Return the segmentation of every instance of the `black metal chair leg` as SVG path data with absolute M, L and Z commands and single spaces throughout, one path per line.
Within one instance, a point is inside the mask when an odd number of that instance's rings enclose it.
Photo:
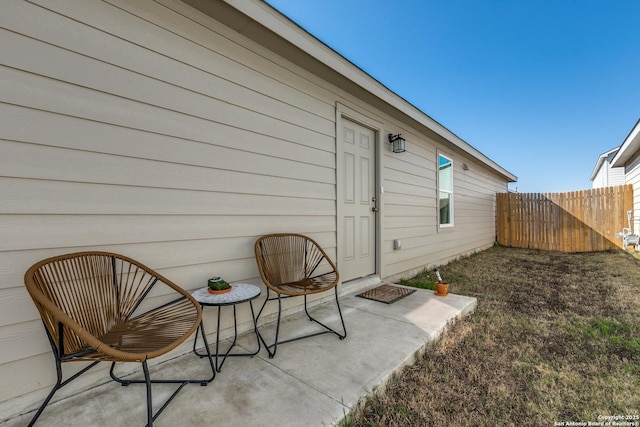
M 307 314 L 308 319 L 312 321 L 314 320 L 312 316 L 310 314 L 308 310 L 307 301 L 307 295 L 304 295 L 304 309 L 306 316 Z
M 276 329 L 275 340 L 273 346 L 273 352 L 269 352 L 269 358 L 271 358 L 275 357 L 277 350 L 279 335 L 281 318 L 282 306 L 282 298 L 280 294 L 278 296 L 278 312 Z
M 146 388 L 147 412 L 147 417 L 148 421 L 147 423 L 147 427 L 152 427 L 153 423 L 153 416 L 152 399 L 151 382 L 148 369 L 147 361 L 145 359 L 142 364 L 145 380 Z
M 60 360 L 56 358 L 57 379 L 56 383 L 45 400 L 40 407 L 37 412 L 28 425 L 30 427 L 32 427 L 35 423 L 57 390 L 61 388 L 62 376 L 62 371 L 61 364 Z
M 258 347 L 255 353 L 254 353 L 250 356 L 252 357 L 259 353 L 261 346 L 261 338 L 257 324 L 257 319 L 254 312 L 253 304 L 254 303 L 250 302 L 250 306 L 252 319 L 254 324 L 254 332 L 256 336 Z
M 326 333 L 332 333 L 339 337 L 340 341 L 346 338 L 347 334 L 343 316 L 341 310 L 338 298 L 337 286 L 335 289 L 335 298 L 342 326 L 343 331 L 344 332 L 340 333 L 321 322 L 310 315 L 307 308 L 307 303 L 306 294 L 305 297 L 304 306 L 305 312 L 309 319 L 314 322 L 323 327 L 327 331 L 324 331 L 300 338 L 300 339 L 312 336 L 314 336 Z
M 281 319 L 281 313 L 282 309 L 281 302 L 283 298 L 279 293 L 277 298 L 278 302 L 278 314 L 276 328 L 275 340 L 272 345 L 268 345 L 260 333 L 259 338 L 262 342 L 267 350 L 270 359 L 271 358 L 275 357 L 278 345 L 307 338 L 313 337 L 319 335 L 330 333 L 334 334 L 341 340 L 345 339 L 347 335 L 344 319 L 339 302 L 337 287 L 334 290 L 336 303 L 342 326 L 342 334 L 336 330 L 331 328 L 318 320 L 311 315 L 308 310 L 307 300 L 307 296 L 304 294 L 304 309 L 305 313 L 309 319 L 321 326 L 324 330 L 314 333 L 281 341 L 279 341 L 279 334 Z M 258 314 L 256 321 L 260 316 L 267 302 L 270 301 L 276 300 L 276 297 L 269 299 L 269 292 L 267 288 L 267 296 Z
M 206 386 L 215 378 L 216 370 L 210 353 L 209 346 L 203 329 L 202 334 L 210 365 L 212 372 L 211 378 L 206 380 L 152 380 L 149 373 L 147 361 L 142 361 L 142 366 L 145 379 L 129 380 L 122 379 L 116 376 L 114 370 L 116 362 L 112 362 L 109 373 L 112 379 L 124 386 L 128 386 L 131 384 L 137 384 L 144 383 L 146 387 L 147 405 L 147 410 L 148 426 L 152 426 L 153 421 L 157 418 L 182 389 L 185 385 L 192 383 L 198 383 L 202 386 Z M 154 415 L 153 413 L 151 388 L 152 384 L 178 384 L 177 388 L 158 410 Z
M 275 339 L 273 344 L 269 345 L 259 331 L 257 325 L 259 319 L 267 303 L 267 302 L 276 300 L 276 298 L 270 298 L 270 292 L 267 287 L 267 292 L 266 297 L 259 311 L 257 316 L 255 317 L 254 324 L 256 328 L 256 333 L 258 337 L 259 341 L 261 341 L 267 351 L 269 358 L 273 358 L 277 350 L 278 339 L 280 322 L 281 308 L 281 297 L 278 293 L 279 310 L 278 314 Z M 274 347 L 274 351 L 272 353 L 271 348 Z
M 99 361 L 93 362 L 73 375 L 69 378 L 62 382 L 62 372 L 61 361 L 54 353 L 55 360 L 56 362 L 57 380 L 55 385 L 29 424 L 29 427 L 33 426 L 51 399 L 57 390 L 63 387 L 99 363 Z
M 114 372 L 115 362 L 113 362 L 110 371 L 110 375 L 113 380 L 119 383 L 123 386 L 128 386 L 131 384 L 145 384 L 146 388 L 147 402 L 147 406 L 148 426 L 151 426 L 152 424 L 182 389 L 185 385 L 192 383 L 199 383 L 204 386 L 208 384 L 207 380 L 152 380 L 149 374 L 147 362 L 145 360 L 142 364 L 144 375 L 144 379 L 132 380 L 124 380 L 116 376 Z M 151 391 L 151 384 L 175 384 L 179 385 L 176 389 L 157 411 L 153 414 Z M 215 369 L 212 364 L 213 377 L 215 377 Z
M 267 287 L 267 294 L 265 299 L 257 315 L 254 319 L 256 327 L 256 331 L 259 341 L 261 341 L 270 356 L 270 354 L 269 345 L 268 345 L 257 327 L 257 324 L 260 317 L 266 305 L 269 300 L 269 290 Z
M 346 338 L 347 336 L 346 326 L 344 320 L 340 305 L 339 303 L 338 296 L 337 288 L 333 288 L 335 289 L 335 295 L 336 303 L 341 321 L 343 331 L 343 335 L 337 334 L 341 341 L 342 340 Z

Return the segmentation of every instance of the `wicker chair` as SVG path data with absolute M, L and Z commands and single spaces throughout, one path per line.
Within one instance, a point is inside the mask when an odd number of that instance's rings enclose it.
M 347 335 L 344 321 L 338 299 L 337 286 L 339 282 L 339 274 L 335 265 L 320 246 L 312 239 L 304 235 L 288 233 L 264 235 L 255 242 L 255 256 L 261 277 L 267 288 L 267 296 L 257 316 L 259 318 L 267 302 L 278 300 L 278 311 L 275 338 L 273 344 L 269 345 L 261 338 L 271 358 L 275 356 L 278 345 L 289 342 L 328 333 L 336 334 L 342 341 Z M 320 325 L 323 329 L 319 332 L 285 340 L 279 341 L 280 324 L 282 309 L 282 299 L 303 295 L 305 312 L 309 319 Z M 336 303 L 342 326 L 342 333 L 338 332 L 315 319 L 308 313 L 306 296 L 334 289 Z M 270 297 L 271 291 L 275 293 L 275 297 Z
M 150 380 L 147 360 L 160 356 L 174 349 L 201 326 L 201 307 L 185 290 L 136 261 L 121 255 L 103 252 L 80 252 L 49 258 L 35 264 L 25 273 L 25 285 L 40 313 L 55 359 L 57 374 L 57 382 L 29 424 L 34 424 L 56 391 L 87 371 L 101 361 L 111 362 L 110 377 L 124 386 L 134 383 L 146 383 L 147 417 L 149 426 L 184 386 L 189 383 L 198 383 L 205 387 L 215 376 L 215 370 L 209 356 L 212 372 L 211 378 L 203 380 Z M 152 406 L 151 383 L 174 383 L 179 387 L 154 415 Z M 114 374 L 115 362 L 141 362 L 145 380 L 123 380 Z M 91 363 L 63 382 L 62 362 L 82 361 Z M 169 302 L 153 307 L 146 299 L 152 289 L 171 294 Z

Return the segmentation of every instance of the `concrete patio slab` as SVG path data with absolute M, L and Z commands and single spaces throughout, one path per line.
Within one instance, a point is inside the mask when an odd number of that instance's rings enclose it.
M 348 334 L 346 340 L 340 340 L 334 335 L 328 334 L 279 346 L 276 357 L 270 360 L 264 348 L 254 357 L 233 357 L 228 359 L 214 381 L 205 387 L 195 384 L 187 385 L 153 425 L 163 426 L 212 424 L 219 427 L 232 426 L 335 426 L 363 397 L 386 382 L 396 370 L 412 362 L 428 343 L 437 338 L 452 320 L 471 313 L 476 305 L 476 299 L 452 294 L 446 297 L 436 297 L 433 291 L 419 290 L 390 305 L 357 297 L 355 292 L 341 296 L 340 300 Z M 111 425 L 141 426 L 145 424 L 145 386 L 134 385 L 124 388 L 112 381 L 91 390 L 47 406 L 37 424 L 50 426 Z M 152 377 L 207 377 L 208 363 L 190 353 L 163 363 L 150 369 Z M 284 318 L 281 327 L 281 337 L 303 334 L 318 328 L 302 312 Z M 341 327 L 334 300 L 330 300 L 312 308 L 312 315 L 333 327 Z M 255 351 L 256 339 L 254 334 L 248 333 L 239 337 L 235 352 Z M 158 385 L 153 388 L 154 404 L 160 405 L 172 391 L 172 386 Z M 29 413 L 7 421 L 6 426 L 26 426 L 34 413 Z M 261 332 L 269 342 L 274 335 L 275 324 L 260 325 Z

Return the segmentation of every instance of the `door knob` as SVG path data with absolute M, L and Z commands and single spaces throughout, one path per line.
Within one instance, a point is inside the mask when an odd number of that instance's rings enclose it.
M 373 212 L 378 212 L 378 208 L 376 207 L 372 207 L 371 210 Z

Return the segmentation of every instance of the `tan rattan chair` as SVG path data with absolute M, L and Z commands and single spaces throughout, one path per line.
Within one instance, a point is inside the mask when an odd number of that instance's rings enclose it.
M 150 380 L 147 360 L 166 354 L 183 342 L 201 325 L 201 307 L 187 292 L 167 279 L 134 260 L 118 254 L 102 252 L 80 252 L 49 258 L 35 264 L 25 273 L 25 285 L 39 311 L 55 357 L 57 376 L 57 381 L 29 425 L 34 424 L 56 391 L 102 361 L 112 362 L 109 376 L 123 385 L 146 383 L 147 415 L 149 426 L 181 389 L 188 383 L 199 383 L 206 386 L 216 375 L 210 358 L 212 377 L 205 380 Z M 172 383 L 179 386 L 154 416 L 151 397 L 151 383 Z M 141 362 L 145 380 L 123 380 L 114 374 L 115 362 Z M 87 361 L 92 363 L 63 382 L 62 362 Z M 163 304 L 151 306 L 147 298 L 152 289 L 158 295 L 168 294 Z
M 328 333 L 336 334 L 342 341 L 347 335 L 344 321 L 338 299 L 337 286 L 339 282 L 339 273 L 334 263 L 314 240 L 304 235 L 288 233 L 266 235 L 258 239 L 255 244 L 255 254 L 258 267 L 261 277 L 267 288 L 267 296 L 258 314 L 259 318 L 267 302 L 278 300 L 278 310 L 276 330 L 274 343 L 270 345 L 263 341 L 271 359 L 275 356 L 278 344 L 285 343 Z M 284 340 L 279 342 L 280 323 L 282 308 L 282 299 L 303 295 L 305 312 L 310 319 L 324 328 L 319 332 Z M 328 291 L 334 289 L 336 303 L 340 317 L 343 332 L 338 332 L 315 319 L 309 313 L 307 306 L 307 295 Z M 276 296 L 270 298 L 270 292 L 274 292 Z

